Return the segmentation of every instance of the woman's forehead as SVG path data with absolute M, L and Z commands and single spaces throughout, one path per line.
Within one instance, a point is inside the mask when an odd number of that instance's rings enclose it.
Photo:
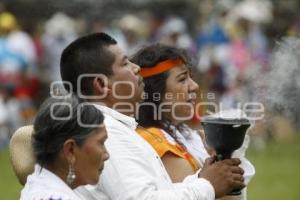
M 171 69 L 170 68 L 169 74 L 172 75 L 176 76 L 177 75 L 182 73 L 189 72 L 190 70 L 187 66 L 186 64 L 182 64 L 178 65 L 175 67 Z

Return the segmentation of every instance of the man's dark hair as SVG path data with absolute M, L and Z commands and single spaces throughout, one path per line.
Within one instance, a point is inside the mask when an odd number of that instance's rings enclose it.
M 168 71 L 163 73 L 156 75 L 144 78 L 145 87 L 144 90 L 148 97 L 140 106 L 139 111 L 139 115 L 137 116 L 137 120 L 139 124 L 146 127 L 155 126 L 160 126 L 163 120 L 154 119 L 154 115 L 155 111 L 152 109 L 158 109 L 162 99 L 154 99 L 154 93 L 159 93 L 162 98 L 165 94 L 166 86 L 166 81 L 169 75 Z M 138 65 L 142 68 L 151 68 L 159 63 L 169 59 L 176 59 L 181 58 L 188 66 L 191 62 L 185 50 L 169 46 L 160 44 L 153 44 L 142 49 L 135 53 L 130 60 L 134 63 Z M 153 106 L 146 106 L 148 102 L 154 103 L 156 108 L 153 108 Z
M 93 34 L 87 35 L 77 39 L 67 46 L 62 53 L 60 64 L 60 69 L 62 80 L 71 83 L 73 90 L 73 92 L 77 94 L 78 87 L 77 82 L 79 76 L 85 74 L 103 74 L 108 76 L 114 74 L 111 67 L 115 60 L 115 57 L 112 52 L 107 49 L 108 46 L 117 44 L 116 40 L 104 33 L 95 33 Z M 93 93 L 92 84 L 93 78 L 83 78 L 80 85 L 81 89 L 81 93 L 85 95 L 92 95 Z M 65 84 L 65 89 L 69 91 L 71 89 Z
M 34 122 L 34 133 L 32 138 L 34 155 L 38 163 L 43 166 L 45 164 L 52 164 L 56 160 L 59 153 L 62 150 L 64 142 L 68 139 L 74 139 L 79 146 L 83 145 L 86 139 L 99 127 L 103 124 L 104 117 L 100 110 L 99 110 L 94 106 L 90 104 L 81 104 L 83 101 L 72 95 L 71 97 L 67 97 L 63 99 L 48 98 L 41 106 Z

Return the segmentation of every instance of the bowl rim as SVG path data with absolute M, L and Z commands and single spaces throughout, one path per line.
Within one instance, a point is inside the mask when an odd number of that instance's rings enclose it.
M 234 125 L 251 125 L 250 120 L 244 117 L 245 118 L 232 118 L 228 119 L 224 118 L 219 118 L 208 116 L 206 116 L 201 118 L 201 123 L 204 124 L 217 124 Z

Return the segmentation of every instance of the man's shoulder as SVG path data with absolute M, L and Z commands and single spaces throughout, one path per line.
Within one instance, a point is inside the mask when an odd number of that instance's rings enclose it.
M 132 132 L 136 131 L 132 129 L 127 126 L 123 123 L 121 121 L 117 120 L 109 115 L 105 115 L 104 123 L 107 130 L 108 134 L 110 134 L 110 132 L 119 133 L 121 133 L 125 131 L 126 132 Z

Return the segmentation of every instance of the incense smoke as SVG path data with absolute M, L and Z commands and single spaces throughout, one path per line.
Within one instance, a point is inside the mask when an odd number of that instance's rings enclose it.
M 300 124 L 300 58 L 300 39 L 292 38 L 286 38 L 281 42 L 279 43 L 278 47 L 274 50 L 271 61 L 271 66 L 270 70 L 262 80 L 264 84 L 265 91 L 264 100 L 266 108 L 271 111 L 287 117 L 297 124 Z

